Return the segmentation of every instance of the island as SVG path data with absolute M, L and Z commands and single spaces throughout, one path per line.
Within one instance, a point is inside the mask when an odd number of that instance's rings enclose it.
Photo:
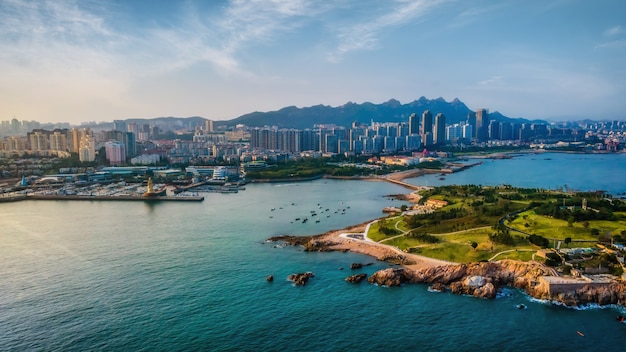
M 425 283 L 431 285 L 431 289 L 494 299 L 505 285 L 521 289 L 533 297 L 569 306 L 618 304 L 626 306 L 626 286 L 624 270 L 624 243 L 626 239 L 626 202 L 601 192 L 580 192 L 517 188 L 507 185 L 492 187 L 472 185 L 417 187 L 409 195 L 396 195 L 414 204 L 395 209 L 386 209 L 390 215 L 372 221 L 314 236 L 280 236 L 269 239 L 303 246 L 305 251 L 349 251 L 368 255 L 395 265 L 372 274 L 366 281 L 383 286 L 395 286 L 413 283 Z

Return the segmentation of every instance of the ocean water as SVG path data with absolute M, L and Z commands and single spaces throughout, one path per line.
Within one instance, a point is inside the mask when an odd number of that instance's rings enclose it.
M 626 325 L 615 322 L 614 316 L 626 312 L 616 307 L 574 310 L 532 300 L 517 290 L 507 290 L 500 299 L 488 300 L 429 291 L 425 284 L 388 288 L 363 283 L 355 285 L 343 281 L 349 274 L 362 272 L 370 274 L 389 265 L 355 253 L 307 253 L 296 247 L 284 247 L 264 240 L 278 234 L 310 235 L 344 227 L 382 216 L 382 207 L 405 204 L 385 195 L 408 192 L 404 188 L 383 182 L 320 180 L 290 184 L 252 184 L 239 194 L 207 194 L 203 203 L 175 203 L 32 201 L 0 204 L 0 351 L 342 351 L 419 350 L 463 351 L 594 350 L 623 347 Z M 310 271 L 316 274 L 305 287 L 294 287 L 286 278 L 290 273 Z M 360 270 L 350 271 L 352 262 L 374 263 Z M 517 303 L 526 303 L 528 310 L 515 309 Z M 270 283 L 264 278 L 271 273 L 276 278 Z M 318 224 L 309 212 L 317 211 Z M 295 218 L 309 216 L 305 224 Z M 489 163 L 467 171 L 479 170 Z M 551 157 L 557 163 L 561 156 Z
M 430 186 L 436 186 L 452 184 L 464 184 L 491 185 L 510 184 L 518 187 L 556 189 L 569 189 L 583 191 L 605 190 L 616 196 L 626 195 L 626 153 L 616 154 L 577 154 L 555 153 L 544 153 L 540 154 L 527 154 L 508 159 L 497 160 L 489 159 L 472 159 L 471 162 L 483 161 L 483 165 L 445 176 L 442 181 L 439 174 L 433 174 L 406 180 L 406 182 Z

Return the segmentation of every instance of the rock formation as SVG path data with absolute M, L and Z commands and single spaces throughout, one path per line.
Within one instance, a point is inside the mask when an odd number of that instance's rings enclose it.
M 296 286 L 304 286 L 311 277 L 314 277 L 314 274 L 310 272 L 305 272 L 307 273 L 300 273 L 292 274 L 288 276 L 288 280 L 293 281 Z
M 587 285 L 581 288 L 570 291 L 555 293 L 550 293 L 549 287 L 539 282 L 539 277 L 550 275 L 549 269 L 541 264 L 506 260 L 502 261 L 447 265 L 416 270 L 412 270 L 401 268 L 389 268 L 375 272 L 368 278 L 368 282 L 384 286 L 397 286 L 407 283 L 430 283 L 435 290 L 442 291 L 447 288 L 453 293 L 471 295 L 484 298 L 495 298 L 498 290 L 505 286 L 510 286 L 523 289 L 530 295 L 536 298 L 549 300 L 571 306 L 594 303 L 599 305 L 614 304 L 626 305 L 626 283 L 616 281 L 606 285 L 600 286 Z
M 362 273 L 360 274 L 351 275 L 345 279 L 346 282 L 355 283 L 359 283 L 367 277 L 367 274 Z

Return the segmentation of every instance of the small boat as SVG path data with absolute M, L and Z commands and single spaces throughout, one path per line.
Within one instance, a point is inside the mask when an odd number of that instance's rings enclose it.
M 579 336 L 584 336 L 584 334 L 582 332 L 578 331 L 577 330 L 577 334 L 581 335 Z
M 615 317 L 616 321 L 622 322 L 626 323 L 626 317 L 622 316 L 623 315 L 619 315 Z
M 301 219 L 300 218 L 296 218 L 295 221 L 300 221 Z
M 319 220 L 314 221 L 317 223 L 318 223 L 321 221 Z
M 308 220 L 308 218 L 304 218 L 302 221 L 302 223 L 306 223 Z
M 524 304 L 518 304 L 517 303 L 516 308 L 522 310 L 527 308 L 528 307 Z

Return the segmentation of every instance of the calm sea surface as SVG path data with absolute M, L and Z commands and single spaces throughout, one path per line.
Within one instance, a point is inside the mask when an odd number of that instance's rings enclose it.
M 492 301 L 427 291 L 425 284 L 386 289 L 365 283 L 354 285 L 344 282 L 352 262 L 374 262 L 370 257 L 349 253 L 305 253 L 294 247 L 280 248 L 264 239 L 277 234 L 315 234 L 380 217 L 383 206 L 404 204 L 384 196 L 408 191 L 397 186 L 380 182 L 322 180 L 295 184 L 254 184 L 238 194 L 207 194 L 203 203 L 176 203 L 33 201 L 0 204 L 0 351 L 157 351 L 286 351 L 444 350 L 457 351 L 599 350 L 624 347 L 626 324 L 615 323 L 614 316 L 625 312 L 616 308 L 574 310 L 533 301 L 515 289 Z M 498 184 L 552 188 L 567 185 L 572 188 L 624 192 L 625 155 L 577 155 L 547 154 L 494 161 L 445 178 L 447 182 Z M 290 273 L 312 271 L 315 275 L 305 287 L 294 287 L 285 279 Z M 371 273 L 388 265 L 377 262 L 357 272 Z M 435 185 L 439 178 L 417 178 L 410 182 Z M 316 209 L 320 223 L 315 223 L 309 213 Z M 524 302 L 529 308 L 520 312 L 514 305 Z M 272 284 L 265 281 L 268 274 L 276 276 Z M 294 218 L 309 216 L 305 225 Z

